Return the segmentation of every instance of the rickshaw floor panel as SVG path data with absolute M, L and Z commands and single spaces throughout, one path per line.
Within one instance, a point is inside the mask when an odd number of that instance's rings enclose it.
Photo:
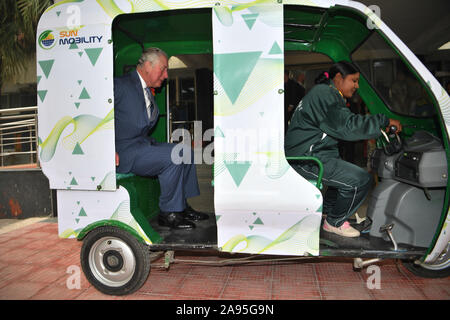
M 319 251 L 321 256 L 337 256 L 360 257 L 387 258 L 410 259 L 416 259 L 421 257 L 426 254 L 427 248 L 417 247 L 405 244 L 398 244 L 398 248 L 395 252 L 393 244 L 391 241 L 386 241 L 382 238 L 370 236 L 369 233 L 363 233 L 358 237 L 351 238 L 347 237 L 343 237 L 332 233 L 321 230 L 320 235 L 320 247 Z
M 370 236 L 369 233 L 362 233 L 360 237 L 352 238 L 347 238 L 321 230 L 320 235 L 320 239 L 319 256 L 334 256 L 370 258 L 374 258 L 417 259 L 426 254 L 427 248 L 414 247 L 406 244 L 398 244 L 398 250 L 394 252 L 392 243 L 381 238 Z M 151 226 L 161 237 L 163 241 L 151 245 L 152 250 L 211 249 L 218 250 L 217 243 L 217 229 L 215 216 L 213 215 L 207 220 L 199 221 L 195 221 L 196 228 L 187 230 L 176 230 L 165 227 L 159 226 L 156 218 L 150 221 Z
M 156 244 L 152 244 L 151 247 L 159 249 L 194 249 L 213 248 L 217 248 L 217 229 L 215 216 L 213 215 L 207 220 L 195 221 L 196 229 L 181 230 L 171 229 L 167 227 L 159 226 L 156 218 L 149 221 L 151 226 L 161 237 L 162 241 Z

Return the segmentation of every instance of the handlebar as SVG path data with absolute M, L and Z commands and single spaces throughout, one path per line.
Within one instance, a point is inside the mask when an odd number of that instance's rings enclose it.
M 381 132 L 384 137 L 386 141 L 387 142 L 382 142 L 382 146 L 384 150 L 385 154 L 389 156 L 398 152 L 402 149 L 402 142 L 397 132 L 398 130 L 397 126 L 393 125 L 392 124 L 389 128 L 389 134 L 388 134 L 382 129 L 381 128 Z
M 391 125 L 389 128 L 389 134 L 396 134 L 398 129 L 396 125 Z

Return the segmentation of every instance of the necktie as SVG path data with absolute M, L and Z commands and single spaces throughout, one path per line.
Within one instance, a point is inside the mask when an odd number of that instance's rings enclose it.
M 151 105 L 147 106 L 147 113 L 150 120 L 154 111 L 154 104 L 152 103 L 153 99 L 152 94 L 150 88 L 146 87 L 145 90 L 147 94 L 147 96 L 150 102 L 150 104 Z

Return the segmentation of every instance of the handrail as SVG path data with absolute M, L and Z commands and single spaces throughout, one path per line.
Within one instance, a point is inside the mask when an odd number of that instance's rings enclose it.
M 323 165 L 321 161 L 318 158 L 309 156 L 300 156 L 298 157 L 286 157 L 286 160 L 293 160 L 308 161 L 312 161 L 316 162 L 319 168 L 318 177 L 316 184 L 316 186 L 319 190 L 321 188 L 321 184 L 323 175 Z
M 8 113 L 26 112 L 27 111 L 37 111 L 37 106 L 34 106 L 30 107 L 22 107 L 16 108 L 0 109 L 0 114 L 3 113 L 7 114 Z
M 31 164 L 38 163 L 37 120 L 37 109 L 36 105 L 31 107 L 25 107 L 4 109 L 0 109 L 0 168 L 9 165 L 24 164 L 22 160 L 19 164 L 17 158 L 8 158 L 9 162 L 4 160 L 11 156 L 30 155 L 27 164 Z M 29 146 L 28 150 L 23 150 L 22 146 Z

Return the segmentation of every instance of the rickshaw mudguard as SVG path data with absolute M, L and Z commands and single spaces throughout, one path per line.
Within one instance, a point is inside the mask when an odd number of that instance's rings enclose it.
M 145 240 L 143 236 L 138 232 L 134 229 L 128 225 L 122 222 L 115 220 L 100 220 L 90 224 L 81 230 L 77 236 L 77 240 L 83 240 L 87 234 L 91 231 L 100 227 L 107 226 L 112 226 L 117 227 L 129 233 L 135 237 L 139 242 L 146 244 L 150 244 L 148 240 Z

